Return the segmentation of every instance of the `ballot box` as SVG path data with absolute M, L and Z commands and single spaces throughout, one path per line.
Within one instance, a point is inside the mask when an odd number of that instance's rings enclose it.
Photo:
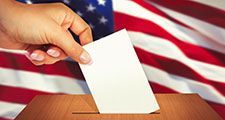
M 100 114 L 93 99 L 92 95 L 40 95 L 35 97 L 24 109 L 16 118 L 15 120 L 223 120 L 198 94 L 155 94 L 157 100 L 161 110 L 148 114 Z

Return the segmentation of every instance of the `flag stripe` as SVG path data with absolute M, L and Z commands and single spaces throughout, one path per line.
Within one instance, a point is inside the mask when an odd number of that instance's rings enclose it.
M 218 9 L 220 9 L 224 11 L 225 11 L 224 5 L 225 3 L 225 1 L 221 0 L 214 1 L 210 0 L 193 0 L 194 2 L 198 2 L 202 4 L 208 5 L 209 6 L 214 7 Z
M 0 68 L 0 85 L 3 85 L 15 87 L 19 87 L 23 88 L 30 89 L 47 92 L 54 93 L 76 94 L 79 94 L 90 93 L 85 81 L 73 78 L 55 75 L 49 75 L 38 73 L 30 72 L 26 71 L 9 69 L 5 68 Z M 12 76 L 15 75 L 16 73 L 16 76 Z
M 195 45 L 179 40 L 173 36 L 165 30 L 159 26 L 155 24 L 150 21 L 148 21 L 141 19 L 137 18 L 127 15 L 120 13 L 116 12 L 114 13 L 115 17 L 115 22 L 121 22 L 124 24 L 116 24 L 115 29 L 118 30 L 124 28 L 125 28 L 130 31 L 135 31 L 139 32 L 140 31 L 146 34 L 148 34 L 163 38 L 170 41 L 180 48 L 185 54 L 186 55 L 191 58 L 197 60 L 225 67 L 225 55 L 219 52 L 209 49 L 205 48 Z
M 173 21 L 173 22 L 188 28 L 193 29 L 191 27 L 185 24 L 180 21 L 178 21 L 175 19 L 169 16 L 163 12 L 161 10 L 150 4 L 148 4 L 144 1 L 140 0 L 131 0 L 134 2 L 140 5 L 150 11 L 156 14 L 168 19 L 168 20 Z
M 79 79 L 84 79 L 84 78 L 78 64 L 74 62 L 70 61 L 62 61 L 58 62 L 53 65 L 48 65 L 36 66 L 31 63 L 25 56 L 21 54 L 11 53 L 4 52 L 0 51 L 0 60 L 1 58 L 0 66 L 4 68 L 10 68 L 18 70 L 23 70 L 27 71 L 40 73 L 54 75 L 58 75 L 67 77 L 71 77 Z
M 60 69 L 61 67 L 60 66 L 54 69 L 59 70 L 59 74 L 61 70 Z M 16 56 L 17 59 L 15 60 L 20 60 L 19 57 L 21 57 L 20 54 L 17 58 Z M 22 58 L 22 60 L 21 61 L 26 60 L 26 58 Z M 22 62 L 18 61 L 16 61 L 16 63 L 20 63 Z M 11 65 L 9 64 L 2 64 L 5 65 Z M 81 73 L 79 70 L 79 75 Z M 28 67 L 26 68 L 30 68 L 32 67 Z M 29 61 L 27 61 L 28 62 L 29 64 Z M 25 68 L 20 68 L 23 69 Z M 8 54 L 7 56 L 9 56 Z M 24 56 L 22 56 L 22 57 L 23 57 Z M 4 60 L 3 59 L 3 61 L 4 61 Z M 7 62 L 7 61 L 6 60 L 6 62 Z M 30 63 L 30 64 L 31 64 L 32 63 Z M 72 70 L 71 69 L 71 71 L 72 71 Z M 38 71 L 37 70 L 37 72 L 38 72 Z
M 198 82 L 207 84 L 212 86 L 219 92 L 225 96 L 225 83 L 217 82 L 210 80 L 208 80 L 203 77 L 193 70 L 187 66 L 178 61 L 154 54 L 150 53 L 139 48 L 135 47 L 136 52 L 140 59 L 141 63 L 152 66 L 165 71 L 172 74 L 184 77 Z M 214 90 L 213 88 L 212 90 Z M 174 69 L 175 68 L 177 69 Z
M 209 6 L 199 3 L 192 1 L 176 1 L 176 2 L 169 0 L 162 0 L 164 1 L 156 0 L 149 0 L 152 1 L 163 6 L 185 14 L 189 16 L 191 16 L 215 25 L 225 28 L 225 11 Z
M 5 109 L 0 109 L 0 118 L 10 119 L 14 119 L 25 107 L 25 106 L 24 104 L 20 104 L 8 102 L 0 101 L 0 106 Z
M 45 92 L 29 89 L 22 88 L 16 87 L 4 86 L 0 85 L 0 89 L 1 93 L 0 97 L 0 101 L 11 102 L 21 104 L 28 104 L 32 99 L 34 97 L 37 95 L 57 95 L 62 93 L 53 93 Z M 164 87 L 156 83 L 152 83 L 148 82 L 150 83 L 152 87 L 154 92 L 157 93 L 161 93 L 159 92 L 164 93 L 174 93 L 174 91 Z
M 220 44 L 216 42 L 211 40 L 195 31 L 179 25 L 170 21 L 169 20 L 151 12 L 147 10 L 141 6 L 131 1 L 121 1 L 122 3 L 118 2 L 116 7 L 115 5 L 114 8 L 115 12 L 117 12 L 132 16 L 138 18 L 150 21 L 156 24 L 164 29 L 168 32 L 175 37 L 180 40 L 194 44 L 211 49 L 216 50 L 222 53 L 225 53 L 225 47 Z M 127 4 L 127 8 L 126 6 L 124 9 L 123 4 Z M 135 12 L 131 12 L 133 11 L 133 8 L 135 8 Z M 114 24 L 120 24 L 118 22 Z
M 129 31 L 128 33 L 131 38 L 132 43 L 137 47 L 141 48 L 149 52 L 172 59 L 179 61 L 188 66 L 205 78 L 209 80 L 211 80 L 224 83 L 223 79 L 225 78 L 225 68 L 218 66 L 213 65 L 198 61 L 187 58 L 181 51 L 179 48 L 172 43 L 161 38 L 156 37 L 149 35 L 144 34 L 139 32 L 133 32 Z
M 0 97 L 0 101 L 10 102 L 22 104 L 28 104 L 32 99 L 34 97 L 37 95 L 57 95 L 62 93 L 53 93 L 45 92 L 29 89 L 22 88 L 16 87 L 4 86 L 0 85 L 0 89 L 1 93 Z M 155 93 L 161 93 L 159 92 L 164 93 L 174 93 L 174 91 L 164 87 L 156 83 L 152 83 L 148 82 L 151 84 L 152 88 Z
M 27 104 L 31 101 L 31 99 L 37 95 L 52 95 L 53 93 L 46 92 L 34 90 L 32 89 L 28 89 L 16 87 L 7 86 L 3 85 L 0 85 L 0 92 L 1 90 L 0 99 L 1 101 L 14 102 L 16 103 Z
M 149 82 L 154 82 L 161 85 L 174 90 L 180 93 L 198 93 L 201 97 L 205 99 L 213 102 L 218 103 L 225 105 L 225 97 L 223 96 L 218 92 L 211 86 L 203 83 L 198 82 L 194 80 L 171 74 L 157 68 L 144 64 L 142 64 L 142 66 L 147 76 L 147 78 L 151 81 Z
M 13 103 L 7 102 L 1 102 L 0 100 L 0 105 L 5 106 L 5 105 L 10 107 L 10 108 L 14 110 L 13 113 L 15 115 L 19 114 L 20 111 L 24 108 L 24 104 Z M 154 92 L 161 93 L 165 92 L 166 93 L 178 93 L 173 90 L 166 87 L 162 86 L 159 84 L 152 82 L 150 82 L 151 86 L 154 88 L 161 87 L 158 89 L 154 89 L 153 88 Z M 207 102 L 216 110 L 220 112 L 218 113 L 222 116 L 225 115 L 224 113 L 225 107 L 224 105 L 218 104 L 211 102 Z M 3 114 L 0 114 L 1 118 L 0 116 L 0 120 L 2 119 L 3 120 L 9 120 L 15 118 L 10 114 L 9 116 L 9 113 L 11 113 L 13 112 L 9 110 L 5 110 L 4 113 L 0 112 Z
M 1 118 L 0 116 L 0 120 L 13 120 L 13 119 Z
M 155 5 L 156 7 L 160 9 L 174 18 L 175 18 L 180 21 L 181 21 L 190 26 L 192 26 L 192 28 L 196 30 L 202 34 L 204 34 L 204 35 L 209 37 L 210 39 L 223 45 L 225 45 L 224 38 L 225 40 L 225 29 L 211 24 L 200 20 L 186 15 L 169 9 L 161 6 L 159 5 Z
M 157 83 L 153 82 L 149 82 L 154 93 L 178 93 L 178 92 L 172 89 L 167 88 Z M 149 81 L 151 81 L 150 79 Z
M 219 104 L 212 102 L 207 101 L 210 106 L 215 110 L 216 110 L 219 115 L 223 118 L 225 118 L 225 105 Z
M 174 90 L 161 85 L 153 82 L 150 82 L 151 85 L 154 92 L 155 93 L 180 93 L 176 91 L 174 91 Z M 209 102 L 208 103 L 212 108 L 218 112 L 218 114 L 224 118 L 225 118 L 225 105 L 221 104 L 214 103 L 214 102 L 207 101 L 205 102 Z

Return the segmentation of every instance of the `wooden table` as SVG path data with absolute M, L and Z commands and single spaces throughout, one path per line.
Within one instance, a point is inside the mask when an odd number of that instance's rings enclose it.
M 44 95 L 36 96 L 26 107 L 17 117 L 15 120 L 150 120 L 208 120 L 222 120 L 222 118 L 203 100 L 196 94 L 155 94 L 157 100 L 160 106 L 160 111 L 150 114 L 99 114 L 97 108 L 93 99 L 91 95 Z

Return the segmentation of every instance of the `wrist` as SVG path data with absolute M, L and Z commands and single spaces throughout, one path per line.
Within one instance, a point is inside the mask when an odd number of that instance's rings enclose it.
M 20 14 L 22 9 L 21 9 L 23 5 L 23 4 L 18 2 L 14 0 L 5 0 L 1 2 L 0 7 L 0 39 L 1 37 L 0 42 L 1 42 L 0 46 L 1 48 L 3 43 L 4 44 L 10 41 L 8 40 L 11 40 L 11 37 L 14 36 L 15 31 L 16 31 L 15 27 L 17 22 L 19 21 L 18 16 L 22 16 Z M 4 42 L 4 43 L 2 42 L 3 40 Z
M 19 10 L 17 9 L 22 7 L 21 6 L 25 5 L 24 4 L 16 1 L 14 0 L 5 0 L 1 2 L 0 7 L 0 20 L 10 15 L 17 14 L 15 13 Z
M 8 11 L 12 8 L 14 7 L 15 1 L 13 0 L 5 0 L 1 2 L 0 7 L 0 14 L 1 16 L 5 14 L 4 13 Z
M 12 24 L 12 19 L 16 18 L 16 16 L 17 16 L 21 13 L 18 11 L 22 11 L 20 10 L 24 4 L 16 1 L 14 0 L 5 0 L 1 2 L 0 7 L 0 30 L 3 30 L 7 28 L 5 28 L 6 26 L 4 25 L 8 24 Z

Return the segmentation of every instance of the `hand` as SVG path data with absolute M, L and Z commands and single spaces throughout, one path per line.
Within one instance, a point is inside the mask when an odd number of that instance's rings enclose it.
M 33 4 L 29 5 L 20 3 L 13 0 L 7 0 L 0 4 L 0 48 L 12 49 L 27 50 L 29 54 L 27 56 L 35 65 L 52 64 L 69 56 L 76 61 L 85 64 L 92 63 L 91 58 L 89 54 L 74 40 L 69 30 L 69 29 L 77 35 L 78 35 L 82 45 L 88 44 L 93 41 L 91 30 L 87 23 L 70 9 L 63 4 L 59 3 L 41 4 Z M 43 46 L 48 46 L 47 50 L 43 51 Z

